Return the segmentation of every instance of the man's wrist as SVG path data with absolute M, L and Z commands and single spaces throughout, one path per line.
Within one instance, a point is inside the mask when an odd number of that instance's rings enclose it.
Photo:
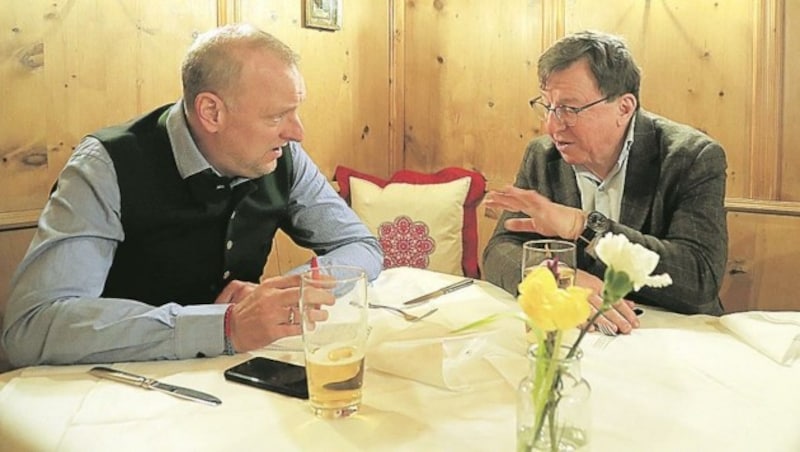
M 601 213 L 596 211 L 592 211 L 586 215 L 586 221 L 582 232 L 579 234 L 577 242 L 586 253 L 593 257 L 594 257 L 594 247 L 597 241 L 610 230 L 611 225 L 609 219 Z

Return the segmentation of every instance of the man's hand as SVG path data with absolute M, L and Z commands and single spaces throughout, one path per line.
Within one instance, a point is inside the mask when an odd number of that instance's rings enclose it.
M 233 304 L 230 320 L 230 338 L 233 348 L 239 353 L 263 347 L 283 337 L 301 334 L 302 315 L 299 309 L 300 289 L 300 275 L 291 276 L 281 276 L 267 279 L 258 284 L 237 281 L 233 281 L 226 286 L 217 298 L 216 303 L 228 303 Z M 310 309 L 308 315 L 310 321 L 324 321 L 327 317 L 327 312 L 320 309 Z M 320 296 L 313 301 L 316 306 L 333 303 L 333 298 Z
M 584 212 L 579 209 L 559 204 L 551 201 L 534 190 L 526 190 L 514 187 L 509 185 L 498 191 L 492 191 L 487 194 L 484 203 L 489 208 L 503 209 L 512 212 L 519 212 L 529 215 L 529 219 L 508 219 L 504 225 L 509 231 L 524 232 L 533 232 L 549 237 L 559 237 L 571 240 L 576 239 L 583 229 L 586 217 Z
M 614 304 L 612 309 L 607 310 L 597 320 L 595 324 L 603 323 L 612 330 L 625 334 L 629 334 L 634 328 L 638 328 L 640 324 L 638 318 L 633 310 L 635 303 L 631 301 L 623 299 Z M 585 287 L 593 290 L 593 294 L 589 297 L 589 301 L 592 306 L 591 318 L 602 305 L 602 297 L 603 281 L 593 275 L 582 270 L 578 270 L 575 282 L 575 286 Z M 590 331 L 596 330 L 596 325 L 593 325 Z

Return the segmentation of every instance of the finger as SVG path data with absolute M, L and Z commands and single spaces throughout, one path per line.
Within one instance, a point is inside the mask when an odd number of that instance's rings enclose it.
M 517 218 L 513 219 L 509 219 L 504 222 L 504 225 L 507 230 L 517 232 L 537 232 L 536 225 L 535 221 L 531 218 Z
M 322 305 L 333 305 L 335 300 L 334 296 L 330 291 L 323 288 L 311 287 L 304 287 L 303 296 L 303 305 L 314 307 Z
M 618 332 L 625 334 L 631 333 L 633 326 L 628 320 L 625 316 L 621 315 L 617 309 L 612 308 L 604 311 L 602 317 L 608 320 L 615 325 Z M 635 316 L 630 309 L 631 308 L 627 308 L 633 316 L 635 320 Z
M 604 325 L 605 329 L 618 333 L 622 332 L 621 331 L 618 325 L 617 325 L 603 315 L 600 315 L 595 321 L 593 326 L 595 330 L 602 331 L 600 329 L 600 325 Z
M 301 279 L 300 275 L 282 275 L 278 276 L 266 278 L 261 281 L 260 286 L 269 288 L 286 289 L 286 288 L 299 287 Z
M 609 309 L 599 316 L 595 321 L 596 325 L 602 323 L 613 331 L 627 334 L 633 329 L 630 323 L 614 309 Z M 589 302 L 592 308 L 592 314 L 595 315 L 602 305 L 602 298 L 596 294 L 592 294 L 589 298 Z
M 631 302 L 623 299 L 619 301 L 613 305 L 613 311 L 617 312 L 621 316 L 634 328 L 639 327 L 639 321 L 635 311 L 634 310 Z
M 236 303 L 251 293 L 257 286 L 256 284 L 238 280 L 233 280 L 225 286 L 215 300 L 215 303 L 220 304 Z
M 320 322 L 325 321 L 329 318 L 329 314 L 327 310 L 319 309 L 306 309 L 305 314 L 307 319 L 313 322 Z

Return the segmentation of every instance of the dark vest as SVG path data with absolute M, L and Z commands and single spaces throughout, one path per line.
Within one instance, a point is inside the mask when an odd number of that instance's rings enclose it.
M 182 179 L 178 171 L 167 133 L 166 120 L 169 104 L 128 123 L 103 129 L 92 135 L 103 143 L 114 164 L 121 197 L 121 219 L 125 237 L 118 247 L 110 269 L 102 296 L 135 299 L 157 306 L 170 302 L 193 304 L 212 303 L 223 287 L 232 279 L 257 282 L 262 272 L 277 229 L 287 218 L 288 197 L 293 178 L 291 153 L 287 145 L 274 173 L 236 185 L 231 189 L 228 179 L 213 175 L 210 170 Z

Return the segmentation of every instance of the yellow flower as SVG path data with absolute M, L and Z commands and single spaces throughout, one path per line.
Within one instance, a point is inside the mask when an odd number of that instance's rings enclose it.
M 518 302 L 535 327 L 543 331 L 567 330 L 587 321 L 590 313 L 590 307 L 587 300 L 592 291 L 589 289 L 573 286 L 566 289 L 559 289 L 551 271 L 545 267 L 537 267 L 525 277 L 518 287 L 519 291 Z

